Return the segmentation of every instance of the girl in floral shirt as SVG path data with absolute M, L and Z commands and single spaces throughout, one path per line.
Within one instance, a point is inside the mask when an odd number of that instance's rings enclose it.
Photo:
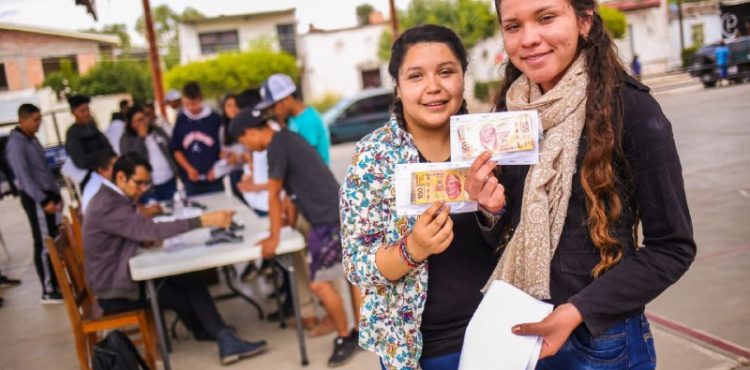
M 449 119 L 451 115 L 467 113 L 463 97 L 464 76 L 468 63 L 465 48 L 453 31 L 441 26 L 427 25 L 409 29 L 397 39 L 392 48 L 389 72 L 396 84 L 392 120 L 359 142 L 341 192 L 341 225 L 344 267 L 350 282 L 361 288 L 363 293 L 359 344 L 379 355 L 383 369 L 457 369 L 465 330 L 482 297 L 480 290 L 497 262 L 497 257 L 488 243 L 490 230 L 481 226 L 504 206 L 503 190 L 494 177 L 484 182 L 495 204 L 481 204 L 483 212 L 451 215 L 444 203 L 436 202 L 419 217 L 402 217 L 395 213 L 395 191 L 393 177 L 396 164 L 450 161 Z

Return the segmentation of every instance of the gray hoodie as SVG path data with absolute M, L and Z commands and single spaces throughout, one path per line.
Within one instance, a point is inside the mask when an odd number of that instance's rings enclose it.
M 49 200 L 59 199 L 60 188 L 53 174 L 46 164 L 46 159 L 42 148 L 38 140 L 33 136 L 27 136 L 18 127 L 11 131 L 6 148 L 6 157 L 9 165 L 13 171 L 18 188 L 43 207 Z

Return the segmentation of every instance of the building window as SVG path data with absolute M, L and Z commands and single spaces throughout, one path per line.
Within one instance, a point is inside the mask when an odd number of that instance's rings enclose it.
M 199 41 L 201 49 L 201 53 L 205 55 L 208 54 L 215 54 L 222 51 L 239 50 L 239 42 L 238 33 L 235 29 L 231 31 L 224 31 L 204 33 L 199 33 Z
M 0 63 L 0 91 L 5 91 L 9 89 L 8 83 L 7 81 L 5 67 L 3 63 Z
M 70 56 L 43 58 L 42 63 L 43 72 L 45 77 L 49 76 L 52 73 L 62 70 L 63 64 L 69 64 L 70 68 L 72 72 L 77 74 L 79 70 L 78 71 L 77 59 L 75 55 L 70 55 Z
M 276 24 L 277 32 L 280 49 L 296 57 L 296 49 L 295 24 Z
M 381 87 L 382 83 L 379 69 L 372 69 L 370 70 L 363 70 L 361 73 L 362 81 L 362 85 L 364 89 L 369 88 L 374 88 Z
M 703 22 L 698 24 L 693 24 L 691 27 L 691 34 L 693 46 L 701 47 L 704 43 L 704 26 Z

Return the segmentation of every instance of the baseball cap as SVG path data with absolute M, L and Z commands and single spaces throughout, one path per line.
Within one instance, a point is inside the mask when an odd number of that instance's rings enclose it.
M 291 78 L 287 75 L 278 73 L 270 76 L 263 84 L 260 89 L 261 102 L 256 105 L 255 109 L 263 110 L 271 106 L 277 102 L 289 96 L 296 91 L 296 86 Z
M 167 102 L 177 100 L 181 98 L 181 94 L 178 90 L 172 89 L 167 92 L 165 96 L 165 101 Z
M 247 128 L 256 128 L 266 124 L 266 119 L 260 110 L 253 108 L 245 108 L 239 112 L 237 116 L 230 122 L 229 129 L 229 134 L 234 138 L 238 138 L 242 136 Z

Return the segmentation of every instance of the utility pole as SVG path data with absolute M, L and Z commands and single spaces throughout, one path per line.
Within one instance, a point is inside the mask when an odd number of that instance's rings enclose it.
M 399 35 L 398 26 L 397 10 L 395 6 L 394 0 L 389 0 L 391 26 L 391 28 L 394 42 Z
M 162 117 L 166 117 L 166 110 L 164 102 L 164 92 L 162 82 L 162 76 L 157 43 L 153 25 L 149 0 L 142 0 L 144 12 L 144 17 L 147 40 L 149 44 L 149 58 L 152 75 L 152 84 L 155 101 L 159 108 Z
M 682 56 L 682 51 L 685 50 L 684 40 L 683 21 L 682 4 L 682 0 L 676 0 L 678 15 L 679 24 L 680 44 L 680 52 Z

